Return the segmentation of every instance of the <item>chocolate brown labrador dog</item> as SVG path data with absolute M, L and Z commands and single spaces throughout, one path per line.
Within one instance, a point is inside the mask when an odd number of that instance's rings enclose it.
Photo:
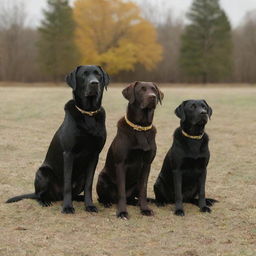
M 66 81 L 73 91 L 73 99 L 67 102 L 65 106 L 65 117 L 63 122 L 55 134 L 50 144 L 44 161 L 37 171 L 34 183 L 35 189 L 34 193 L 17 196 L 9 199 L 7 203 L 17 202 L 23 199 L 35 199 L 43 206 L 49 206 L 54 201 L 63 200 L 62 212 L 68 214 L 74 212 L 72 200 L 84 201 L 86 211 L 93 212 L 97 212 L 97 208 L 94 205 L 92 199 L 92 183 L 99 155 L 106 141 L 105 111 L 101 104 L 104 88 L 106 88 L 109 82 L 108 74 L 99 66 L 88 66 L 79 66 L 66 77 Z M 84 196 L 78 194 L 84 191 Z
M 155 84 L 151 82 L 135 82 L 123 90 L 123 95 L 129 102 L 126 115 L 120 119 L 117 125 L 118 129 L 117 134 L 112 143 L 108 151 L 105 165 L 99 176 L 97 184 L 97 191 L 99 198 L 99 202 L 106 207 L 110 207 L 113 203 L 117 203 L 117 217 L 127 219 L 128 215 L 126 203 L 133 204 L 137 200 L 142 214 L 148 216 L 153 215 L 153 211 L 148 207 L 147 200 L 147 183 L 151 165 L 156 153 L 156 145 L 155 141 L 156 129 L 152 124 L 154 113 L 157 103 L 163 99 L 163 94 Z
M 179 216 L 184 216 L 183 202 L 197 204 L 202 212 L 211 212 L 211 209 L 207 206 L 211 206 L 217 201 L 209 198 L 205 198 L 205 186 L 208 161 L 209 163 L 210 153 L 208 145 L 209 138 L 205 131 L 205 126 L 212 114 L 212 109 L 205 100 L 187 100 L 176 108 L 175 113 L 180 119 L 180 126 L 175 130 L 173 143 L 164 160 L 162 168 L 154 186 L 154 190 L 156 199 L 156 204 L 160 206 L 169 203 L 175 203 L 175 214 Z

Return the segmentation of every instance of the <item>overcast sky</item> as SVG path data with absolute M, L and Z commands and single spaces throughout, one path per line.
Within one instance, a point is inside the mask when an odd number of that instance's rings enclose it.
M 256 0 L 219 0 L 222 6 L 226 12 L 233 26 L 236 26 L 240 23 L 247 12 L 256 9 Z M 0 1 L 13 1 L 17 2 L 18 1 L 23 2 L 26 8 L 30 25 L 35 26 L 39 24 L 42 17 L 42 9 L 46 7 L 47 0 L 0 0 Z M 142 2 L 147 2 L 147 1 L 158 4 L 163 2 L 172 9 L 172 12 L 175 17 L 178 17 L 185 14 L 192 2 L 192 0 L 137 0 L 137 2 L 144 1 Z

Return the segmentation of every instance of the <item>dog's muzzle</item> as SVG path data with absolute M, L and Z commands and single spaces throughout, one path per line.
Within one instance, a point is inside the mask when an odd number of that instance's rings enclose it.
M 99 92 L 100 87 L 99 89 L 100 84 L 98 80 L 91 80 L 93 81 L 89 81 L 91 82 L 89 83 L 85 92 L 85 96 L 98 96 Z
M 154 94 L 152 93 L 148 95 L 147 98 L 147 107 L 150 108 L 155 108 L 157 104 L 157 96 Z
M 205 114 L 201 114 L 200 117 L 199 123 L 204 124 L 206 124 L 208 122 L 208 118 L 209 118 L 207 113 L 203 113 Z

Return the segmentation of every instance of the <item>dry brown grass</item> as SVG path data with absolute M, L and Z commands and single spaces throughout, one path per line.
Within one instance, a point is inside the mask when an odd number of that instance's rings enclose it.
M 63 119 L 63 105 L 71 96 L 71 91 L 67 88 L 28 88 L 6 87 L 0 89 L 0 111 L 1 115 L 0 130 L 0 216 L 1 223 L 0 255 L 37 256 L 53 255 L 100 256 L 106 255 L 121 256 L 163 255 L 186 256 L 256 256 L 256 206 L 255 202 L 256 182 L 255 174 L 256 138 L 255 134 L 256 122 L 256 88 L 182 88 L 163 88 L 165 95 L 163 106 L 159 106 L 156 112 L 154 122 L 158 128 L 157 141 L 158 149 L 149 180 L 148 191 L 149 196 L 153 196 L 152 187 L 160 169 L 165 154 L 171 144 L 173 131 L 180 123 L 173 113 L 174 108 L 184 99 L 193 98 L 205 98 L 214 110 L 212 121 L 206 126 L 210 138 L 211 159 L 208 170 L 207 189 L 207 196 L 217 199 L 221 202 L 214 206 L 212 214 L 201 214 L 196 206 L 185 204 L 186 215 L 184 218 L 173 216 L 173 206 L 158 208 L 152 205 L 155 212 L 155 217 L 145 217 L 140 215 L 138 207 L 129 206 L 130 221 L 116 220 L 114 207 L 105 210 L 96 200 L 96 194 L 94 188 L 94 199 L 100 211 L 97 215 L 85 212 L 82 203 L 75 203 L 76 214 L 67 216 L 60 213 L 61 203 L 55 203 L 51 208 L 41 208 L 34 200 L 25 200 L 12 204 L 3 204 L 9 197 L 33 190 L 33 182 L 35 171 L 43 160 L 51 138 Z M 103 165 L 107 149 L 116 132 L 116 121 L 124 114 L 127 102 L 121 97 L 121 89 L 112 87 L 105 93 L 104 104 L 107 114 L 108 139 L 100 158 L 95 180 Z

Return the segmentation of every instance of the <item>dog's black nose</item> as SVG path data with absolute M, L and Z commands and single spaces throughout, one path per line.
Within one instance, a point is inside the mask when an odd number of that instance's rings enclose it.
M 150 95 L 149 93 L 148 97 L 151 99 L 155 99 L 156 97 L 156 95 L 151 93 Z
M 90 83 L 90 85 L 98 85 L 99 83 L 99 81 L 97 80 L 91 80 Z
M 205 115 L 203 114 L 207 114 L 207 112 L 204 108 L 203 110 L 201 110 L 200 114 Z

